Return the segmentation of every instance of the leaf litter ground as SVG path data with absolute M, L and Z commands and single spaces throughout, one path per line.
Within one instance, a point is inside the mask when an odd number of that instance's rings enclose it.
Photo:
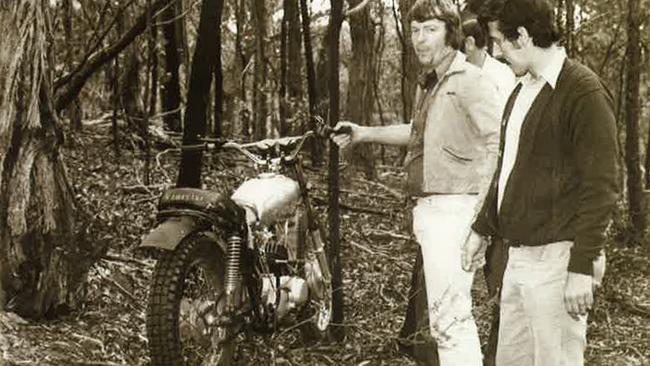
M 159 164 L 153 161 L 151 185 L 144 187 L 142 154 L 131 145 L 123 146 L 121 159 L 117 160 L 111 150 L 108 130 L 93 127 L 70 139 L 65 154 L 71 180 L 74 184 L 80 208 L 86 213 L 89 224 L 87 228 L 98 243 L 108 245 L 109 253 L 91 268 L 84 307 L 55 321 L 26 321 L 12 313 L 0 313 L 0 365 L 148 365 L 145 329 L 145 313 L 148 282 L 155 262 L 135 250 L 141 238 L 154 224 L 156 202 L 163 190 L 172 185 L 177 172 L 178 156 L 172 153 L 160 156 Z M 237 365 L 415 365 L 412 361 L 397 351 L 395 340 L 403 319 L 416 247 L 405 238 L 399 224 L 403 221 L 402 202 L 397 198 L 403 174 L 399 168 L 380 166 L 377 180 L 371 182 L 349 169 L 343 170 L 341 203 L 348 208 L 341 211 L 342 262 L 345 305 L 344 309 L 346 338 L 344 342 L 306 346 L 301 341 L 297 330 L 284 331 L 275 336 L 252 336 L 240 345 L 237 356 Z M 590 319 L 586 364 L 597 366 L 622 365 L 637 366 L 650 364 L 650 261 L 640 250 L 611 243 L 609 250 L 608 272 Z M 207 188 L 224 191 L 234 188 L 250 170 L 231 156 L 206 158 L 203 177 Z M 483 343 L 486 339 L 490 304 L 482 277 L 478 274 L 473 291 L 476 317 Z M 326 220 L 326 169 L 308 172 L 321 217 Z

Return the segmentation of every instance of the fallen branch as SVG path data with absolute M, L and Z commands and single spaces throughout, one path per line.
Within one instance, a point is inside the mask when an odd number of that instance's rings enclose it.
M 391 259 L 396 265 L 402 269 L 407 270 L 411 270 L 411 265 L 404 261 L 396 259 L 396 257 L 382 252 L 375 251 L 363 245 L 352 240 L 347 240 L 351 245 L 360 249 L 372 255 L 380 256 Z
M 149 267 L 149 268 L 154 266 L 152 263 L 146 262 L 142 260 L 131 257 L 126 257 L 113 254 L 108 254 L 100 258 L 103 260 L 117 262 L 133 263 L 144 267 Z
M 399 200 L 404 200 L 404 195 L 399 192 L 398 191 L 387 186 L 381 183 L 368 180 L 362 178 L 358 178 L 357 181 L 367 184 L 382 188 L 384 190 L 390 194 L 394 197 Z
M 650 318 L 650 309 L 644 306 L 640 306 L 629 302 L 624 298 L 622 294 L 618 293 L 612 293 L 605 298 L 610 302 L 615 303 L 621 305 L 622 309 L 626 311 L 631 314 L 639 316 L 646 318 Z
M 167 187 L 167 185 L 165 184 L 160 184 L 148 185 L 148 186 L 141 184 L 137 184 L 139 185 L 125 186 L 120 187 L 121 189 L 124 193 L 133 193 L 154 194 L 151 189 L 163 189 Z
M 411 240 L 410 236 L 395 233 L 385 230 L 379 229 L 376 229 L 368 231 L 363 235 L 385 236 L 387 236 L 394 239 L 401 240 Z
M 355 212 L 371 214 L 382 216 L 387 216 L 387 211 L 381 211 L 365 207 L 356 207 L 352 206 L 342 203 L 338 204 L 342 210 L 343 209 Z M 320 205 L 328 205 L 328 201 L 320 197 L 312 196 L 312 200 L 316 203 Z
M 103 275 L 98 271 L 98 276 L 103 280 L 107 282 L 121 293 L 132 301 L 131 303 L 127 302 L 127 304 L 135 310 L 145 310 L 139 302 L 139 299 L 134 296 L 131 292 L 127 290 L 122 286 L 114 280 Z

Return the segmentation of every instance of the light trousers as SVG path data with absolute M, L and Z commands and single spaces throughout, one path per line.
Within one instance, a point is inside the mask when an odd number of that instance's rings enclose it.
M 463 270 L 461 266 L 461 248 L 469 234 L 477 199 L 477 195 L 433 195 L 418 199 L 417 204 L 413 210 L 413 231 L 422 251 L 424 273 L 428 304 L 429 322 L 431 335 L 437 340 L 440 366 L 482 366 L 482 358 L 477 328 L 472 312 L 471 288 L 474 274 Z
M 510 247 L 509 257 L 503 281 L 500 308 L 500 322 L 496 362 L 496 366 L 583 366 L 584 362 L 583 355 L 586 345 L 587 316 L 575 320 L 569 316 L 564 304 L 564 291 L 568 273 L 567 269 L 572 241 L 563 241 L 535 247 Z

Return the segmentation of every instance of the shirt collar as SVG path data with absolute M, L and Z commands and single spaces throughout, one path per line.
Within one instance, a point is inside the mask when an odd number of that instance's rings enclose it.
M 455 71 L 458 67 L 461 62 L 465 60 L 465 55 L 460 52 L 456 50 L 451 51 L 435 69 L 435 71 L 439 78 L 448 73 Z
M 539 76 L 554 89 L 555 89 L 560 74 L 566 57 L 566 50 L 562 47 L 552 46 L 551 51 L 550 57 L 549 61 L 541 72 Z M 534 82 L 535 80 L 530 73 L 523 76 L 521 82 L 525 85 Z
M 465 55 L 455 50 L 446 55 L 441 63 L 434 69 L 429 71 L 425 71 L 421 73 L 418 77 L 418 83 L 422 89 L 428 89 L 432 86 L 436 84 L 445 74 L 455 71 L 456 68 L 457 70 L 460 63 L 465 60 Z

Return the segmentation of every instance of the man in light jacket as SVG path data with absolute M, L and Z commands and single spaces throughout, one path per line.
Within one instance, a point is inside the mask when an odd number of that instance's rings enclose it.
M 482 360 L 478 331 L 472 314 L 471 287 L 474 274 L 461 270 L 461 247 L 470 231 L 470 226 L 487 191 L 494 168 L 498 146 L 499 121 L 502 105 L 499 100 L 496 86 L 479 68 L 467 62 L 464 54 L 459 51 L 462 41 L 460 18 L 453 2 L 446 0 L 417 0 L 408 14 L 412 32 L 411 39 L 422 70 L 416 94 L 413 121 L 408 125 L 401 124 L 383 127 L 367 127 L 340 121 L 338 128 L 346 126 L 351 129 L 351 133 L 334 136 L 335 142 L 341 146 L 365 142 L 407 146 L 405 169 L 407 173 L 406 190 L 414 204 L 412 229 L 421 251 L 426 288 L 426 304 L 429 322 L 427 331 L 437 342 L 437 357 L 434 350 L 426 357 L 417 359 L 422 364 L 449 366 L 481 366 Z

